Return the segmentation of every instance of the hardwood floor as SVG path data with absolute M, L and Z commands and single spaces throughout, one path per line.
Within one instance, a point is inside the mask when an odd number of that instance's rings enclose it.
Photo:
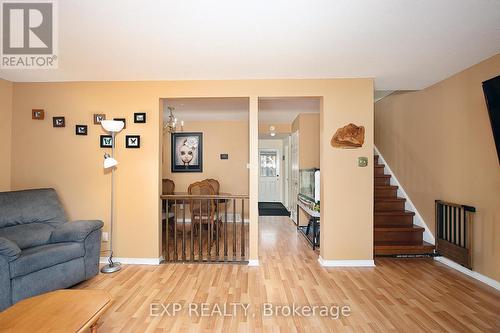
M 125 266 L 123 270 L 113 275 L 100 275 L 76 287 L 86 289 L 108 289 L 116 301 L 103 317 L 99 325 L 99 332 L 160 332 L 164 331 L 183 332 L 217 331 L 304 332 L 325 332 L 338 331 L 361 332 L 500 332 L 500 292 L 449 268 L 431 259 L 398 259 L 382 258 L 376 259 L 376 268 L 323 268 L 318 264 L 316 255 L 287 217 L 260 217 L 260 267 L 222 264 L 168 264 L 157 266 Z M 186 308 L 190 302 L 217 304 L 240 302 L 250 305 L 247 317 L 240 308 L 235 317 L 214 316 L 210 317 L 189 316 L 189 312 L 185 309 L 175 316 L 150 316 L 150 304 L 159 302 L 163 304 L 179 302 Z M 319 316 L 262 316 L 262 304 L 267 302 L 277 305 L 333 305 L 350 307 L 350 315 L 339 319 Z

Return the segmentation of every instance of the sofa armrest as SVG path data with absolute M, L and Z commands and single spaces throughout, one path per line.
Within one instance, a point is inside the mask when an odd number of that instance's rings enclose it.
M 69 222 L 62 225 L 55 229 L 52 233 L 50 239 L 50 243 L 71 242 L 83 242 L 87 237 L 90 234 L 94 231 L 101 229 L 103 226 L 103 222 L 99 220 L 81 220 L 79 221 Z
M 8 239 L 1 237 L 0 238 L 0 255 L 4 257 L 7 261 L 8 262 L 10 262 L 18 258 L 21 253 L 21 250 L 17 244 L 13 242 Z

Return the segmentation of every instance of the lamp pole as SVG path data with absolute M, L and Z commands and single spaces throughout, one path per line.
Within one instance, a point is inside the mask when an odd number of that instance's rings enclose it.
M 115 166 L 113 166 L 111 172 L 111 203 L 110 226 L 110 238 L 109 236 L 110 244 L 110 254 L 108 260 L 108 264 L 101 268 L 101 273 L 112 273 L 120 270 L 122 265 L 118 262 L 113 262 L 113 239 L 114 209 L 114 193 L 115 187 L 114 180 Z M 115 131 L 111 131 L 112 137 L 112 157 L 114 160 L 115 152 Z

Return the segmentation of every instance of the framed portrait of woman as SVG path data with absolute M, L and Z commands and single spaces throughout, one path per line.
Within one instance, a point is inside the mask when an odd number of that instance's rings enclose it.
M 180 133 L 171 133 L 171 172 L 203 172 L 203 133 L 199 132 L 182 132 Z

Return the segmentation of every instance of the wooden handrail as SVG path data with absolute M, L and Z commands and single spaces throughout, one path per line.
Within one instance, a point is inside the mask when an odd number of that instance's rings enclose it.
M 453 203 L 448 202 L 440 200 L 435 200 L 435 202 L 442 205 L 455 207 L 459 208 L 463 208 L 464 210 L 472 212 L 476 212 L 476 208 L 471 206 L 459 204 Z
M 188 195 L 190 194 L 182 195 L 178 195 L 175 194 L 171 195 L 160 195 L 160 199 L 176 199 L 180 200 L 185 199 L 249 199 L 249 195 Z

